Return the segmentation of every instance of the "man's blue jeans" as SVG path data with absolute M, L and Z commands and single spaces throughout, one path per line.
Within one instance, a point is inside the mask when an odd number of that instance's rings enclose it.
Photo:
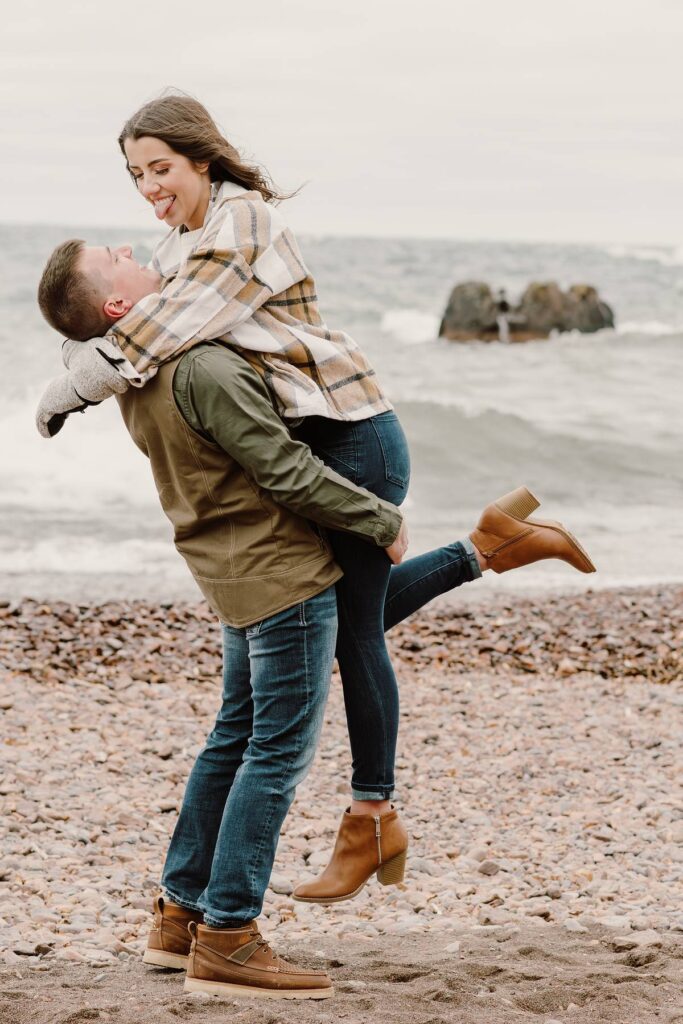
M 298 785 L 310 767 L 320 735 L 333 663 L 337 631 L 337 610 L 334 586 L 318 595 L 244 630 L 223 626 L 224 671 L 222 705 L 212 730 L 192 769 L 163 871 L 162 884 L 171 901 L 203 912 L 208 925 L 238 927 L 259 916 L 272 868 L 280 830 Z

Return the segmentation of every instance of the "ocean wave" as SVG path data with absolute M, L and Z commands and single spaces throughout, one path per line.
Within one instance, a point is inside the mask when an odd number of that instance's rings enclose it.
M 533 473 L 542 466 L 545 480 L 552 481 L 557 493 L 565 493 L 566 482 L 575 476 L 589 483 L 591 493 L 613 494 L 615 502 L 633 502 L 632 488 L 647 489 L 668 505 L 670 500 L 680 501 L 680 490 L 683 480 L 680 465 L 680 438 L 674 430 L 667 438 L 662 434 L 656 444 L 638 429 L 638 423 L 628 432 L 618 423 L 610 433 L 594 424 L 584 424 L 580 431 L 570 424 L 530 418 L 521 412 L 504 411 L 466 398 L 440 402 L 427 401 L 414 397 L 396 404 L 410 442 L 417 474 L 428 466 L 436 488 L 442 487 L 440 479 L 447 466 L 446 478 L 466 479 L 475 465 L 480 475 L 506 479 L 512 466 L 526 467 Z
M 613 258 L 622 259 L 629 259 L 657 263 L 663 266 L 676 266 L 683 265 L 683 246 L 666 246 L 609 245 L 604 248 L 605 252 Z
M 674 335 L 683 333 L 683 324 L 679 324 L 675 325 L 656 320 L 648 321 L 626 321 L 618 324 L 614 332 L 619 335 L 632 335 L 636 334 L 652 336 L 654 337 Z
M 148 462 L 130 441 L 121 422 L 116 402 L 109 401 L 80 415 L 71 416 L 57 436 L 48 440 L 39 436 L 33 422 L 37 397 L 32 394 L 23 401 L 6 410 L 0 419 L 0 431 L 13 442 L 4 447 L 0 456 L 0 469 L 3 481 L 3 503 L 36 510 L 55 509 L 95 513 L 118 508 L 135 509 L 159 517 L 158 503 Z
M 438 317 L 433 314 L 411 308 L 405 308 L 385 312 L 381 321 L 381 331 L 390 334 L 406 345 L 417 345 L 437 339 L 440 321 Z
M 437 316 L 415 309 L 406 308 L 388 311 L 383 314 L 381 322 L 381 329 L 383 333 L 391 335 L 406 346 L 425 344 L 437 340 L 440 321 Z M 591 334 L 586 334 L 579 331 L 553 331 L 548 338 L 539 337 L 536 341 L 546 346 L 556 343 L 574 343 L 579 339 L 589 339 L 592 344 L 605 337 L 632 335 L 645 335 L 649 337 L 661 337 L 683 333 L 683 323 L 675 324 L 653 319 L 640 321 L 626 321 L 619 323 L 613 328 L 606 328 Z M 495 346 L 501 344 L 494 341 L 486 341 L 487 346 Z M 536 343 L 533 339 L 524 343 L 527 347 Z
M 10 575 L 38 573 L 91 575 L 106 572 L 129 576 L 173 570 L 175 564 L 179 573 L 187 572 L 171 544 L 160 541 L 133 539 L 115 542 L 60 533 L 37 541 L 0 548 L 0 572 Z M 108 536 L 113 532 L 109 527 Z

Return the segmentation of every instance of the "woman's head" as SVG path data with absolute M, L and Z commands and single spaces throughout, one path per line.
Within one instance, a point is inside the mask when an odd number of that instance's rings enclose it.
M 285 197 L 278 195 L 263 169 L 242 162 L 240 155 L 222 134 L 209 113 L 197 100 L 185 95 L 169 94 L 145 104 L 125 123 L 118 140 L 120 147 L 136 185 L 147 200 L 154 204 L 157 216 L 173 227 L 184 223 L 189 228 L 201 226 L 207 208 L 211 181 L 232 181 L 250 190 L 259 190 L 267 202 Z

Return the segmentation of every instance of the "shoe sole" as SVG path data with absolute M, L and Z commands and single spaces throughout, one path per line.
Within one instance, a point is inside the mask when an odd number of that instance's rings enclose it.
M 568 531 L 562 524 L 556 521 L 529 519 L 525 520 L 531 525 L 544 526 L 555 530 L 561 534 L 571 545 L 576 551 L 585 565 L 584 572 L 589 573 L 593 573 L 597 571 L 595 566 L 590 557 L 575 536 Z
M 354 892 L 335 897 L 323 898 L 295 896 L 293 893 L 291 898 L 296 901 L 305 903 L 323 905 L 327 906 L 350 900 L 356 897 L 364 888 L 366 884 L 364 881 Z
M 405 872 L 405 867 L 407 856 L 407 850 L 404 850 L 393 858 L 379 866 L 376 870 L 377 878 L 380 884 L 385 886 L 403 883 Z M 317 898 L 298 896 L 293 893 L 291 898 L 299 902 L 314 903 L 320 905 L 332 905 L 355 898 L 365 887 L 367 882 L 363 882 L 356 890 L 350 893 L 335 897 L 323 898 Z
M 223 995 L 227 997 L 260 998 L 281 1000 L 310 999 L 318 1000 L 332 997 L 335 993 L 333 988 L 315 989 L 283 990 L 259 988 L 253 986 L 207 981 L 187 977 L 184 986 L 184 992 L 203 992 L 211 994 Z
M 181 970 L 186 969 L 189 956 L 148 948 L 143 955 L 143 963 L 150 965 Z

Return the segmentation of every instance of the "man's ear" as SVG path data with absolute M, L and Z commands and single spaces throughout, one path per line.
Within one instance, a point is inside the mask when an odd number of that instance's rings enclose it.
M 121 297 L 111 296 L 104 302 L 103 311 L 108 318 L 112 320 L 117 320 L 127 314 L 134 304 L 130 299 Z

